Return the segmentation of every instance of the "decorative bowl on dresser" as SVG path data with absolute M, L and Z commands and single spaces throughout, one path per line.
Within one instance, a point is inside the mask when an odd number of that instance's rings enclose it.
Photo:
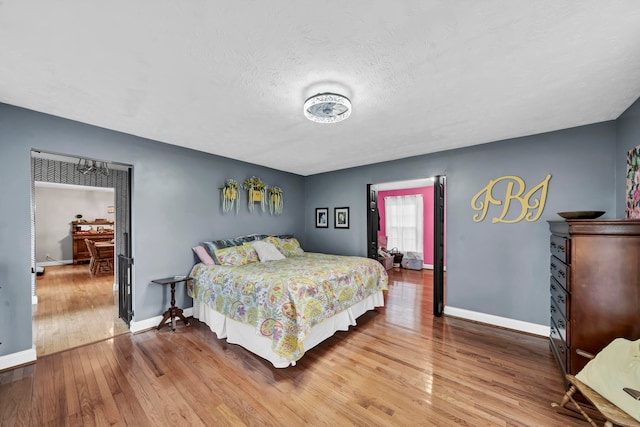
M 558 215 L 566 219 L 594 219 L 598 218 L 606 213 L 605 211 L 572 211 L 568 212 L 558 212 Z
M 551 233 L 550 244 L 550 345 L 562 374 L 576 374 L 585 366 L 589 359 L 580 354 L 584 352 L 595 355 L 614 339 L 619 337 L 635 340 L 640 338 L 640 220 L 594 219 L 580 219 L 561 221 L 548 221 Z

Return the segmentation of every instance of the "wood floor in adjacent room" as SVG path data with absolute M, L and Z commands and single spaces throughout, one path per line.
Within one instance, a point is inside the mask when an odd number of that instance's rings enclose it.
M 114 289 L 114 276 L 110 275 L 91 276 L 88 264 L 70 265 L 49 266 L 45 268 L 45 274 L 37 278 L 36 291 L 38 302 L 33 309 L 33 329 L 34 343 L 38 357 L 99 341 L 129 332 L 128 327 L 124 321 L 118 317 L 118 294 Z
M 363 315 L 349 332 L 340 332 L 310 351 L 293 367 L 279 370 L 240 347 L 217 339 L 206 326 L 195 320 L 189 328 L 179 324 L 175 333 L 149 331 L 133 335 L 129 334 L 39 358 L 36 363 L 0 373 L 0 424 L 26 426 L 57 425 L 202 426 L 297 426 L 302 425 L 337 426 L 584 426 L 582 420 L 557 413 L 549 404 L 562 398 L 563 385 L 546 339 L 448 317 L 433 318 L 430 271 L 390 270 L 390 286 L 385 307 Z

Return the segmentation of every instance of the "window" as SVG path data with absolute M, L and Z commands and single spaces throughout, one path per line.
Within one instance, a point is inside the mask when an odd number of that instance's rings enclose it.
M 384 197 L 386 221 L 385 221 L 386 233 L 388 237 L 388 249 L 397 248 L 404 253 L 409 251 L 423 253 L 423 200 L 422 195 L 418 194 L 419 195 L 395 196 Z

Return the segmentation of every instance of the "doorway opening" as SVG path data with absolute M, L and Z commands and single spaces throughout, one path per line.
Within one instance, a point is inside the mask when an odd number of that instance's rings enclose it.
M 130 255 L 131 203 L 131 166 L 100 161 L 100 169 L 93 172 L 86 167 L 87 162 L 98 162 L 66 155 L 51 154 L 33 150 L 31 158 L 32 179 L 31 200 L 32 281 L 31 286 L 33 303 L 32 318 L 34 347 L 37 357 L 109 338 L 128 331 L 132 312 L 131 284 L 120 279 L 122 267 L 130 268 L 130 263 L 119 262 L 123 254 Z M 94 257 L 90 256 L 86 239 L 101 247 L 101 257 L 108 261 L 100 263 L 108 268 L 92 270 Z
M 393 239 L 389 240 L 389 234 L 394 234 L 397 228 L 403 228 L 411 236 L 406 240 L 412 249 L 417 248 L 416 253 L 412 254 L 413 259 L 405 261 L 405 266 L 412 268 L 424 268 L 433 270 L 433 312 L 435 316 L 442 316 L 445 300 L 444 296 L 445 244 L 445 217 L 444 200 L 445 180 L 444 176 L 436 176 L 431 178 L 372 184 L 367 185 L 368 220 L 367 220 L 368 256 L 377 260 L 380 247 L 379 240 L 394 244 L 403 240 Z M 419 215 L 422 219 L 421 227 L 415 227 L 415 220 L 408 220 L 405 227 L 401 226 L 397 219 L 390 218 L 394 213 L 386 210 L 385 196 L 387 201 L 395 203 L 397 198 L 409 197 L 405 205 L 394 205 L 394 212 L 411 212 L 412 217 Z M 421 234 L 417 238 L 413 237 L 417 232 Z M 423 243 L 415 243 L 421 239 Z M 398 268 L 396 263 L 393 268 Z M 393 249 L 389 246 L 387 250 Z

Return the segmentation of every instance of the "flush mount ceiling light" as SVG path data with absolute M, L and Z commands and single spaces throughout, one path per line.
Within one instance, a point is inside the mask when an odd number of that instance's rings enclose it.
M 309 120 L 320 123 L 335 123 L 344 120 L 350 116 L 351 112 L 351 104 L 348 98 L 338 94 L 328 93 L 323 93 L 312 96 L 304 102 L 304 114 Z

